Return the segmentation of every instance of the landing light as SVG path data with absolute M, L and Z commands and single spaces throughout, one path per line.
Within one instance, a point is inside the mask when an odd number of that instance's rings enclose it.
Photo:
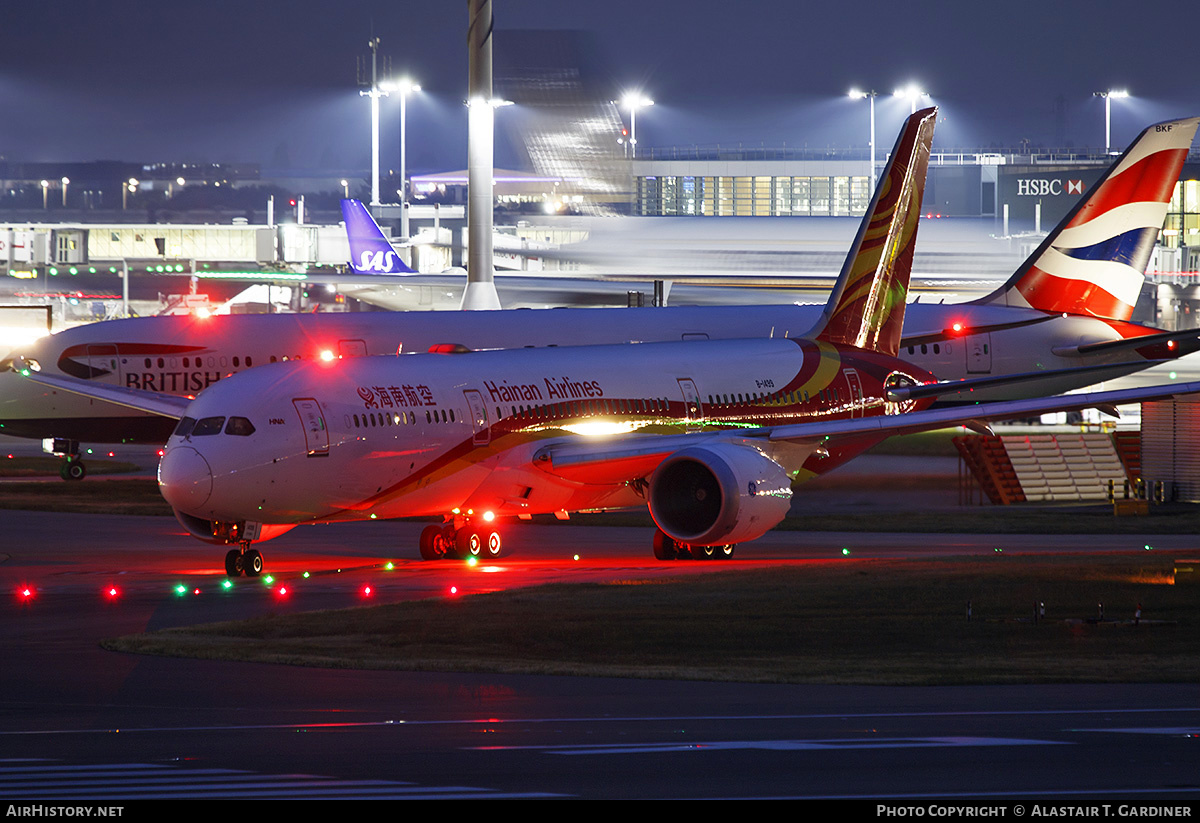
M 319 356 L 321 360 L 325 362 L 329 362 L 334 361 L 335 357 L 334 353 L 330 350 L 322 350 Z

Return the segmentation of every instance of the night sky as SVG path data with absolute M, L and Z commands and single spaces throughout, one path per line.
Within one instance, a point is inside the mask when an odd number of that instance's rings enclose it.
M 495 48 L 501 52 L 506 29 L 571 29 L 591 32 L 603 58 L 600 67 L 614 90 L 638 85 L 658 103 L 637 118 L 641 146 L 716 144 L 866 147 L 868 104 L 844 97 L 850 86 L 873 88 L 885 95 L 910 80 L 922 84 L 942 110 L 935 147 L 1104 145 L 1104 104 L 1093 91 L 1126 86 L 1133 97 L 1113 102 L 1113 144 L 1121 148 L 1151 121 L 1200 113 L 1200 98 L 1186 3 L 1148 0 L 1139 3 L 1009 0 L 1002 2 L 811 2 L 675 0 L 495 0 Z M 466 0 L 352 0 L 267 3 L 202 0 L 186 4 L 104 0 L 2 2 L 0 9 L 0 156 L 13 161 L 87 160 L 257 162 L 267 168 L 364 169 L 369 165 L 369 103 L 358 95 L 357 62 L 373 32 L 396 72 L 410 71 L 425 90 L 409 102 L 409 171 L 441 171 L 465 167 Z M 908 104 L 882 95 L 877 102 L 877 144 L 889 147 Z M 382 102 L 384 169 L 398 165 L 398 104 Z M 519 117 L 514 106 L 497 117 Z

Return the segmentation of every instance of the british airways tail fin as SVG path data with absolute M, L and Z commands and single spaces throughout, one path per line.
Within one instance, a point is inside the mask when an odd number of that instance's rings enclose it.
M 341 205 L 350 247 L 349 265 L 352 271 L 362 274 L 403 274 L 416 272 L 403 262 L 363 204 L 359 200 L 343 199 Z
M 814 339 L 897 355 L 916 237 L 937 110 L 931 107 L 912 114 L 903 127 L 818 325 L 811 335 Z
M 1200 121 L 1195 117 L 1156 124 L 1146 128 L 1001 288 L 976 302 L 1033 308 L 1051 313 L 1063 313 L 1129 321 L 1145 278 L 1144 272 L 1166 216 L 1168 204 Z

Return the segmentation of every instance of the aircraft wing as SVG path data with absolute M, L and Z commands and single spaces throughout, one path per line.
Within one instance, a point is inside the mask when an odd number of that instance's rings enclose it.
M 971 402 L 971 392 L 1003 386 L 1012 386 L 1024 383 L 1035 383 L 1083 374 L 1104 372 L 1113 368 L 1111 363 L 1065 369 L 1049 370 L 942 381 L 934 383 L 895 387 L 888 390 L 888 400 L 898 402 L 935 397 L 941 398 L 953 395 L 960 395 L 953 399 L 965 402 Z M 1171 361 L 1169 359 L 1146 361 L 1145 366 L 1150 366 Z
M 670 436 L 632 435 L 621 438 L 592 441 L 579 438 L 562 439 L 543 446 L 534 454 L 534 464 L 551 473 L 582 482 L 605 482 L 619 476 L 632 480 L 649 474 L 665 456 L 681 448 L 723 442 L 748 444 L 791 443 L 819 445 L 831 439 L 864 435 L 894 436 L 962 425 L 977 429 L 984 428 L 986 421 L 1003 420 L 1093 407 L 1108 411 L 1117 405 L 1167 399 L 1200 392 L 1200 381 L 1150 387 L 985 403 L 863 418 L 810 422 L 787 425 L 736 429 Z
M 176 419 L 183 417 L 185 410 L 194 398 L 122 387 L 69 377 L 46 375 L 25 367 L 19 360 L 14 363 L 16 371 L 28 380 L 51 389 L 67 392 L 164 417 Z
M 1105 354 L 1133 349 L 1138 350 L 1145 348 L 1165 358 L 1180 356 L 1200 349 L 1200 332 L 1196 328 L 1176 331 L 1165 331 L 1160 333 L 1071 346 L 1055 347 L 1051 353 L 1063 356 L 1079 356 Z
M 1041 316 L 1009 322 L 977 325 L 956 329 L 952 328 L 935 331 L 917 332 L 910 334 L 904 334 L 899 344 L 901 348 L 917 345 L 928 344 L 957 340 L 967 335 L 992 333 L 1035 325 L 1053 320 L 1057 315 L 1048 314 Z

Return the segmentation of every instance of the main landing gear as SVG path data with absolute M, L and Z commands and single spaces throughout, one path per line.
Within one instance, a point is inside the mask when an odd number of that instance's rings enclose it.
M 698 560 L 709 559 L 727 559 L 732 558 L 736 544 L 729 544 L 713 546 L 690 546 L 675 540 L 667 535 L 660 529 L 656 529 L 653 541 L 653 550 L 655 558 L 659 560 L 692 559 Z
M 500 533 L 493 529 L 479 530 L 471 521 L 463 521 L 458 527 L 453 523 L 427 526 L 421 533 L 419 544 L 421 557 L 426 560 L 465 558 L 471 556 L 492 559 L 500 557 L 502 553 L 502 541 Z
M 262 573 L 264 565 L 263 557 L 260 552 L 249 548 L 249 542 L 243 542 L 239 548 L 230 549 L 225 558 L 225 567 L 227 575 L 234 577 L 244 575 L 248 577 L 257 577 Z

